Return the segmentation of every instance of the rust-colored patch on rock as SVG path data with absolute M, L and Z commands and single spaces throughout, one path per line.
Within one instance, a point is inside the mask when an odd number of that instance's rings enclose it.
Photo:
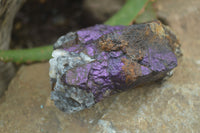
M 140 61 L 144 58 L 145 54 L 143 50 L 141 49 L 140 48 L 137 52 L 135 49 L 128 47 L 126 50 L 127 55 L 131 58 L 133 59 L 131 60 L 135 60 Z M 136 55 L 134 57 L 131 55 Z
M 164 31 L 163 26 L 160 21 L 157 21 L 153 23 L 150 23 L 150 28 L 153 33 L 155 33 L 156 36 L 157 34 L 160 38 L 165 37 L 166 33 L 165 35 L 165 29 Z
M 124 63 L 124 67 L 123 65 L 122 69 L 126 76 L 126 83 L 129 84 L 135 81 L 140 74 L 141 76 L 141 72 L 140 65 L 127 59 L 123 58 L 122 61 Z
M 112 42 L 114 41 L 110 38 L 107 39 L 99 42 L 99 44 L 102 50 L 107 51 L 115 51 L 120 50 L 125 51 L 126 46 L 128 46 L 128 42 L 124 40 L 122 40 L 119 42 Z
M 171 47 L 174 52 L 178 57 L 181 56 L 182 56 L 182 52 L 180 48 L 181 46 L 180 41 L 177 37 L 173 31 L 170 27 L 166 26 L 165 29 L 166 33 L 165 37 L 169 42 L 170 47 Z
M 147 29 L 145 30 L 145 34 L 147 37 L 150 33 L 150 28 L 148 26 Z

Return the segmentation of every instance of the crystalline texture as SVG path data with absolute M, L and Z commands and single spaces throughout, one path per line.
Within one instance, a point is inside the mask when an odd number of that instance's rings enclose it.
M 70 113 L 82 110 L 91 106 L 108 96 L 142 84 L 160 79 L 166 76 L 167 73 L 177 66 L 177 60 L 176 55 L 180 55 L 180 44 L 173 32 L 168 28 L 164 26 L 158 21 L 153 21 L 155 22 L 128 26 L 116 26 L 98 25 L 77 31 L 78 32 L 71 32 L 59 38 L 57 42 L 54 45 L 54 50 L 52 54 L 53 58 L 50 61 L 50 71 L 49 73 L 53 89 L 51 97 L 55 102 L 56 106 L 63 111 Z

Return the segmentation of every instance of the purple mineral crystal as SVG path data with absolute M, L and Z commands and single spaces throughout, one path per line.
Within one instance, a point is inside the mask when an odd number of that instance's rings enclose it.
M 108 96 L 125 90 L 128 88 L 134 87 L 138 85 L 153 81 L 163 78 L 167 73 L 177 66 L 177 60 L 176 55 L 180 54 L 180 45 L 174 34 L 168 28 L 157 21 L 154 22 L 129 26 L 116 26 L 98 25 L 77 31 L 78 32 L 71 32 L 59 38 L 57 42 L 54 45 L 54 50 L 52 54 L 53 58 L 50 61 L 50 70 L 49 74 L 51 79 L 53 90 L 50 97 L 55 101 L 56 106 L 63 111 L 70 113 L 82 110 L 91 106 Z

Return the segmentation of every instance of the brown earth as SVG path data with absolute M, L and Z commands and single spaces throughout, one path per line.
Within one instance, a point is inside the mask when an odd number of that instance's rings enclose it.
M 42 63 L 26 66 L 22 66 L 15 77 L 10 84 L 5 96 L 0 100 L 0 132 L 5 133 L 11 133 L 15 132 L 26 133 L 38 133 L 42 132 L 47 133 L 62 133 L 71 132 L 76 133 L 92 132 L 117 133 L 148 132 L 193 132 L 195 133 L 200 132 L 200 79 L 200 36 L 200 0 L 175 0 L 167 0 L 169 1 L 161 0 L 157 2 L 159 18 L 172 27 L 179 37 L 182 44 L 182 49 L 184 56 L 180 58 L 178 66 L 175 70 L 174 75 L 166 81 L 161 83 L 155 83 L 129 90 L 106 99 L 92 107 L 83 111 L 70 115 L 69 115 L 58 110 L 50 100 L 50 87 L 48 73 L 49 66 L 48 63 Z

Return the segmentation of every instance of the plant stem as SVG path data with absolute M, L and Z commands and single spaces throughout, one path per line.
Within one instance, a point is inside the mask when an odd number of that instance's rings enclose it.
M 29 63 L 36 62 L 45 61 L 51 58 L 51 53 L 53 49 L 53 46 L 51 45 L 47 46 L 44 46 L 35 48 L 27 49 L 11 50 L 5 50 L 7 51 L 1 50 L 0 53 L 0 60 L 4 62 L 14 62 L 18 64 L 25 63 Z

